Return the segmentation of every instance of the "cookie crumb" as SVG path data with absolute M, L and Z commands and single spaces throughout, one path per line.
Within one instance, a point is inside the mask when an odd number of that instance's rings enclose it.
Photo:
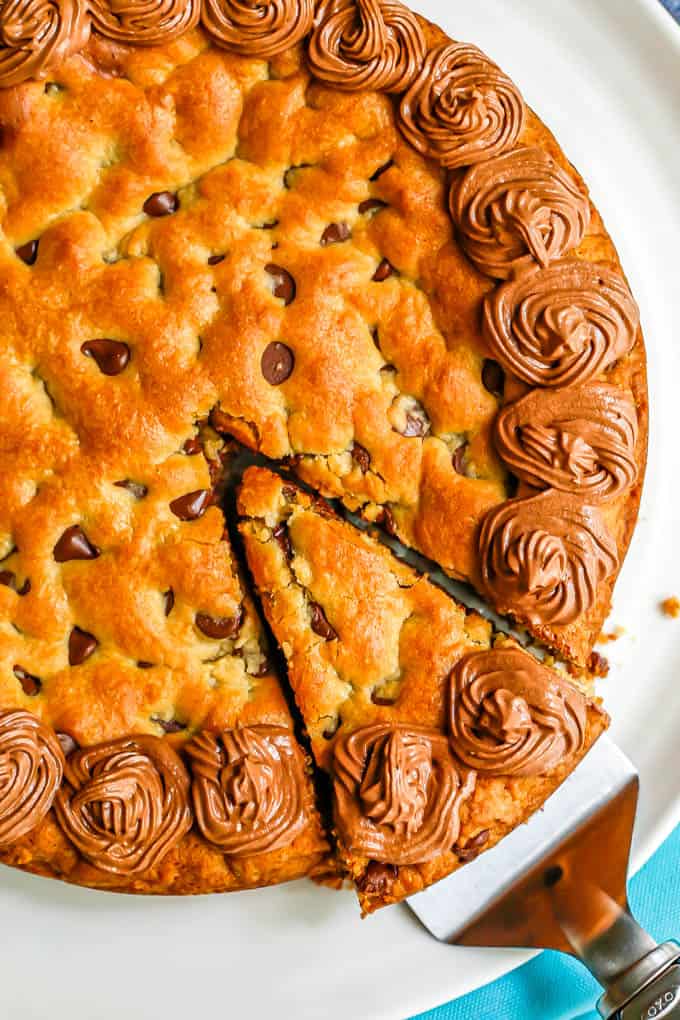
M 625 633 L 625 629 L 621 626 L 617 626 L 610 632 L 601 632 L 597 640 L 597 644 L 605 644 L 616 641 Z
M 671 618 L 678 618 L 680 615 L 680 599 L 675 596 L 667 598 L 661 602 L 660 607 L 663 614 Z
M 592 676 L 602 678 L 607 676 L 609 672 L 609 664 L 608 660 L 597 652 L 593 650 L 587 661 L 587 669 Z

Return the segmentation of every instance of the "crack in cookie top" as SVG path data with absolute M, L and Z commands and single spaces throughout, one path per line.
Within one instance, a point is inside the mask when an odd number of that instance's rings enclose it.
M 494 277 L 507 278 L 523 262 L 532 259 L 543 266 L 578 246 L 588 227 L 590 215 L 588 198 L 567 174 L 541 148 L 520 148 L 471 167 L 460 180 L 453 183 L 450 195 L 450 208 L 466 254 L 481 272 Z
M 65 779 L 55 798 L 55 810 L 63 831 L 87 860 L 100 869 L 117 875 L 134 875 L 158 864 L 190 829 L 192 820 L 189 804 L 189 778 L 181 759 L 169 745 L 159 738 L 141 735 L 112 741 L 74 751 L 66 760 Z
M 317 9 L 314 29 L 309 40 L 308 59 L 312 73 L 322 81 L 342 90 L 370 89 L 397 92 L 405 90 L 419 71 L 426 54 L 425 40 L 416 16 L 398 0 L 321 0 Z
M 185 748 L 191 760 L 193 776 L 192 794 L 197 823 L 204 837 L 228 854 L 234 856 L 252 855 L 278 849 L 291 843 L 306 825 L 304 761 L 291 733 L 282 728 L 264 724 L 225 731 L 216 735 L 202 733 Z
M 33 715 L 21 709 L 0 710 L 0 847 L 15 842 L 38 826 L 50 809 L 62 779 L 63 767 L 63 754 L 57 737 Z
M 91 21 L 86 0 L 4 0 L 0 5 L 0 87 L 8 87 L 19 84 L 29 78 L 38 78 L 44 75 L 55 63 L 83 47 L 89 38 Z
M 639 313 L 635 302 L 622 276 L 605 266 L 576 259 L 563 259 L 535 272 L 525 274 L 500 286 L 484 300 L 483 334 L 493 354 L 507 370 L 533 386 L 568 386 L 586 381 L 629 352 L 635 340 L 639 324 Z
M 102 35 L 118 43 L 145 46 L 157 45 L 168 41 L 196 26 L 200 16 L 200 0 L 90 0 L 90 6 L 93 28 Z
M 581 749 L 585 741 L 587 707 L 585 698 L 577 689 L 525 652 L 512 646 L 468 653 L 457 663 L 451 675 L 449 721 L 452 753 L 464 764 L 488 775 L 534 776 L 546 773 Z
M 524 123 L 525 109 L 521 95 L 512 81 L 487 57 L 475 45 L 451 42 L 429 51 L 418 76 L 402 99 L 399 114 L 399 125 L 406 139 L 422 154 L 438 160 L 443 166 L 451 169 L 489 159 L 511 148 L 519 137 Z
M 637 414 L 632 397 L 616 387 L 605 383 L 590 383 L 582 386 L 553 390 L 535 390 L 499 411 L 495 425 L 495 442 L 497 451 L 511 472 L 536 489 L 552 488 L 594 501 L 613 499 L 631 487 L 638 475 L 635 454 L 638 433 Z
M 314 18 L 314 0 L 203 0 L 201 19 L 203 26 L 216 44 L 244 56 L 268 59 L 301 41 L 311 29 Z
M 351 852 L 380 861 L 401 865 L 427 861 L 452 848 L 458 836 L 460 807 L 474 789 L 475 775 L 472 771 L 463 779 L 450 754 L 446 738 L 439 732 L 405 724 L 374 724 L 362 728 L 338 740 L 334 749 L 334 791 L 335 817 L 343 842 Z
M 479 537 L 482 589 L 496 604 L 528 621 L 532 626 L 569 624 L 594 604 L 599 584 L 618 568 L 617 546 L 596 508 L 585 505 L 577 498 L 549 490 L 532 498 L 510 500 L 490 510 L 483 520 Z

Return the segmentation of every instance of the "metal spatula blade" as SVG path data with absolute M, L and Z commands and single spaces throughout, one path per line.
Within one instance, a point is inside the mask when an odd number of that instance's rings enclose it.
M 444 880 L 409 899 L 407 903 L 426 928 L 440 941 L 461 945 L 554 948 L 578 957 L 606 990 L 597 1006 L 605 1020 L 666 1020 L 680 1017 L 680 944 L 670 941 L 659 945 L 636 922 L 627 906 L 626 877 L 638 792 L 638 775 L 633 765 L 608 737 L 603 736 L 541 809 L 527 823 L 514 830 L 497 845 Z

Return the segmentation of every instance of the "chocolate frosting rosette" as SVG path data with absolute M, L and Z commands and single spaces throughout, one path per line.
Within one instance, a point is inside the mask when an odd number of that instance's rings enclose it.
M 200 15 L 200 0 L 90 0 L 93 28 L 102 35 L 118 43 L 149 46 L 165 43 L 196 26 Z
M 291 843 L 306 824 L 305 802 L 305 768 L 304 759 L 290 732 L 282 727 L 259 725 L 228 730 L 216 735 L 203 732 L 188 745 L 187 752 L 192 762 L 193 780 L 192 792 L 197 823 L 203 836 L 231 856 L 244 856 L 275 850 Z
M 189 778 L 181 759 L 167 743 L 156 737 L 141 735 L 112 741 L 74 751 L 66 761 L 64 782 L 55 799 L 56 814 L 64 832 L 86 859 L 101 870 L 120 875 L 137 874 L 159 863 L 191 827 L 192 820 L 189 805 Z
M 460 180 L 453 182 L 450 195 L 450 209 L 466 254 L 480 271 L 493 277 L 507 278 L 521 265 L 533 260 L 543 267 L 579 245 L 589 225 L 590 208 L 587 196 L 564 170 L 556 164 L 544 150 L 536 147 L 517 149 L 471 167 Z
M 342 90 L 370 89 L 397 92 L 405 90 L 420 69 L 426 53 L 426 44 L 416 16 L 398 0 L 321 0 L 317 8 L 314 30 L 309 40 L 308 59 L 312 73 L 322 81 Z
M 256 58 L 268 59 L 298 42 L 310 31 L 314 18 L 314 0 L 202 0 L 201 20 L 204 28 L 216 44 L 239 54 Z
M 635 454 L 638 431 L 636 410 L 632 397 L 617 387 L 604 383 L 589 383 L 582 386 L 553 390 L 535 390 L 500 410 L 495 422 L 495 444 L 501 458 L 512 473 L 535 489 L 551 488 L 574 495 L 591 502 L 613 499 L 630 488 L 638 475 Z
M 380 861 L 400 865 L 412 864 L 429 860 L 451 848 L 458 837 L 460 806 L 474 790 L 475 775 L 471 772 L 463 777 L 450 755 L 446 738 L 436 731 L 410 725 L 385 723 L 366 726 L 338 740 L 334 749 L 334 784 L 335 818 L 342 841 L 350 851 Z
M 402 99 L 399 114 L 399 125 L 404 135 L 417 151 L 439 161 L 443 166 L 451 169 L 489 159 L 511 148 L 521 133 L 525 112 L 523 100 L 514 83 L 487 57 L 476 47 L 470 44 L 451 42 L 429 51 L 419 73 Z
M 89 37 L 91 23 L 86 0 L 5 0 L 0 6 L 0 87 L 7 87 L 19 84 L 29 78 L 38 78 L 44 75 L 51 66 L 71 53 L 82 49 Z
M 22 709 L 5 709 L 0 712 L 0 846 L 12 844 L 38 826 L 48 813 L 62 779 L 63 767 L 63 754 L 57 737 L 32 714 Z

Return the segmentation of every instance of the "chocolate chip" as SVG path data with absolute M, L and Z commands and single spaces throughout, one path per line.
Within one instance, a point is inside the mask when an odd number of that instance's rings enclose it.
M 394 159 L 389 159 L 386 163 L 380 166 L 370 177 L 370 181 L 376 181 L 383 174 L 394 165 Z
M 130 359 L 130 348 L 124 342 L 103 338 L 84 342 L 81 346 L 81 352 L 94 360 L 102 373 L 108 376 L 115 376 L 123 372 Z
M 175 601 L 173 589 L 170 588 L 163 593 L 163 599 L 164 615 L 167 617 L 173 609 Z
M 16 248 L 15 251 L 16 255 L 26 264 L 30 266 L 34 264 L 37 260 L 39 241 L 37 240 L 32 240 Z
M 354 441 L 351 448 L 351 454 L 352 458 L 358 465 L 362 473 L 364 474 L 370 469 L 371 459 L 369 452 L 360 444 Z
M 125 489 L 127 491 L 137 499 L 142 499 L 148 494 L 148 487 L 144 484 L 135 482 L 129 479 L 125 479 L 114 483 L 115 486 Z
M 276 218 L 275 220 L 268 221 L 256 226 L 255 229 L 271 230 L 278 226 L 279 222 Z
M 69 665 L 73 666 L 77 666 L 81 664 L 92 655 L 99 643 L 97 639 L 91 633 L 87 632 L 76 626 L 73 628 L 69 637 L 68 648 Z
M 291 501 L 295 502 L 297 499 L 297 494 L 298 490 L 294 487 L 290 485 L 282 485 L 282 495 L 287 501 Z
M 423 407 L 415 398 L 401 394 L 394 399 L 388 413 L 388 418 L 393 430 L 408 438 L 426 436 L 430 430 L 430 422 Z
M 351 236 L 351 230 L 349 226 L 346 222 L 340 222 L 338 223 L 332 223 L 327 226 L 322 234 L 320 242 L 322 246 L 327 246 L 332 244 L 346 242 Z
M 457 844 L 454 845 L 453 849 L 461 861 L 466 862 L 475 858 L 479 853 L 481 849 L 488 841 L 490 834 L 490 829 L 484 829 L 468 840 L 464 846 Z
M 294 279 L 288 270 L 274 263 L 270 263 L 265 266 L 265 270 L 272 280 L 272 288 L 274 296 L 283 300 L 286 306 L 290 304 L 296 297 L 296 284 Z
M 338 635 L 328 621 L 322 608 L 317 602 L 310 601 L 309 606 L 311 617 L 311 627 L 314 632 L 326 640 L 332 640 L 337 639 Z
M 276 386 L 281 384 L 290 377 L 294 367 L 295 361 L 293 352 L 286 344 L 276 341 L 268 344 L 262 355 L 261 362 L 262 375 L 269 384 Z
M 166 720 L 162 719 L 160 716 L 155 715 L 151 716 L 151 721 L 160 726 L 166 734 L 179 732 L 187 728 L 186 724 L 183 724 L 176 719 Z
M 371 694 L 371 699 L 372 703 L 378 706 L 390 706 L 395 704 L 396 698 L 383 697 L 377 694 L 375 690 Z
M 373 275 L 372 280 L 376 282 L 382 282 L 391 276 L 395 272 L 394 268 L 386 258 L 383 258 L 378 267 Z
M 376 212 L 386 207 L 387 203 L 377 198 L 370 198 L 359 203 L 358 210 L 362 215 Z
M 392 536 L 397 538 L 397 525 L 392 511 L 389 506 L 384 506 L 381 512 L 379 520 L 386 532 Z
M 0 584 L 7 586 L 20 596 L 23 596 L 29 593 L 31 589 L 31 583 L 29 579 L 25 579 L 24 584 L 19 588 L 17 584 L 16 574 L 10 570 L 4 570 L 0 572 Z
M 224 617 L 215 617 L 205 613 L 197 613 L 195 617 L 195 622 L 198 629 L 209 638 L 218 640 L 233 637 L 238 631 L 241 625 L 243 618 L 243 608 L 239 606 L 239 609 L 235 615 Z
M 198 437 L 191 437 L 183 443 L 182 452 L 188 456 L 194 456 L 202 452 L 202 445 Z
M 143 210 L 148 216 L 155 217 L 162 217 L 174 213 L 179 207 L 179 199 L 174 193 L 167 191 L 153 193 L 144 203 Z
M 20 682 L 24 693 L 28 696 L 36 696 L 39 692 L 42 686 L 42 681 L 37 677 L 33 675 L 18 665 L 14 665 L 13 670 L 14 674 Z
M 66 733 L 58 731 L 56 732 L 56 736 L 61 746 L 64 757 L 67 757 L 76 750 L 79 746 L 73 737 Z
M 182 496 L 178 497 L 169 504 L 173 514 L 183 521 L 192 521 L 198 519 L 204 514 L 211 502 L 212 498 L 212 493 L 207 488 L 190 492 Z
M 453 467 L 457 473 L 464 476 L 466 474 L 465 467 L 465 461 L 468 447 L 468 443 L 462 443 L 455 451 L 452 458 Z
M 384 896 L 390 892 L 398 875 L 398 868 L 394 865 L 387 863 L 375 861 L 370 861 L 364 873 L 357 880 L 357 886 L 361 892 L 369 895 Z
M 145 660 L 138 660 L 136 664 L 139 669 L 146 670 L 152 668 L 154 664 L 152 662 Z
M 482 381 L 484 386 L 488 391 L 497 396 L 502 396 L 504 391 L 504 381 L 505 379 L 503 370 L 498 362 L 492 359 L 485 359 L 483 363 L 482 372 Z
M 89 560 L 99 557 L 100 551 L 94 544 L 90 542 L 80 525 L 73 525 L 67 528 L 55 545 L 53 551 L 53 555 L 56 562 L 66 562 L 72 560 Z
M 209 256 L 207 260 L 208 265 L 213 266 L 218 264 L 225 260 L 225 254 L 214 254 Z
M 287 525 L 284 523 L 280 523 L 272 532 L 274 538 L 283 552 L 287 560 L 292 559 L 292 545 L 290 539 Z

